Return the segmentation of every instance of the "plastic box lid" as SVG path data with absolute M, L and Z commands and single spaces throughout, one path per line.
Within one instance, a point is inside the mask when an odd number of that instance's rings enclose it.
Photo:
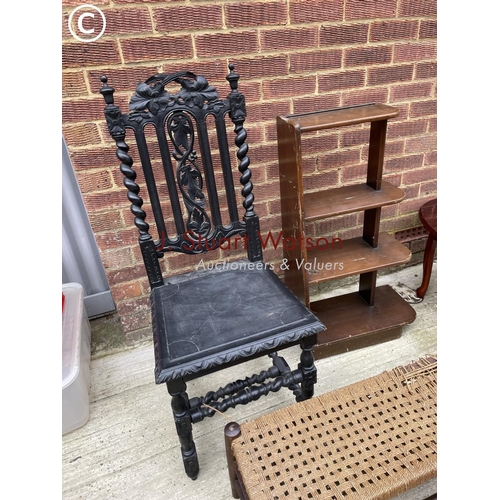
M 63 297 L 62 326 L 62 432 L 65 434 L 80 427 L 86 423 L 89 417 L 90 360 L 90 324 L 83 301 L 84 293 L 83 287 L 77 283 L 64 284 L 62 289 Z
M 83 297 L 84 293 L 83 288 L 79 283 L 69 283 L 62 286 L 64 298 L 62 317 L 62 387 L 63 389 L 72 383 L 78 375 L 80 367 L 80 351 L 82 318 L 86 312 L 83 305 Z

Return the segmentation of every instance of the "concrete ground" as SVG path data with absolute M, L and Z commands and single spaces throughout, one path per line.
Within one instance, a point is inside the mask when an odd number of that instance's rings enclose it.
M 196 481 L 187 478 L 183 470 L 178 441 L 170 409 L 169 397 L 165 387 L 154 384 L 154 364 L 152 344 L 91 360 L 90 419 L 83 427 L 62 437 L 62 496 L 65 500 L 84 499 L 178 499 L 195 500 L 199 499 L 228 500 L 232 498 L 226 467 L 223 434 L 224 427 L 229 420 L 243 422 L 295 402 L 293 396 L 286 390 L 271 394 L 245 406 L 238 407 L 194 425 L 193 431 L 200 463 L 200 473 Z M 437 263 L 435 263 L 430 285 L 424 300 L 413 305 L 417 313 L 416 321 L 403 328 L 402 338 L 317 361 L 318 379 L 316 394 L 321 394 L 419 358 L 423 355 L 437 353 Z M 188 389 L 190 396 L 199 396 L 244 375 L 248 375 L 268 368 L 268 358 L 247 363 L 190 383 Z M 391 284 L 397 291 L 414 290 L 421 284 L 423 266 L 417 265 L 380 277 L 377 284 Z M 436 486 L 434 482 L 410 493 L 403 498 L 412 500 L 425 497 Z M 299 348 L 292 348 L 285 358 L 293 365 Z M 346 287 L 342 292 L 351 291 L 351 287 Z

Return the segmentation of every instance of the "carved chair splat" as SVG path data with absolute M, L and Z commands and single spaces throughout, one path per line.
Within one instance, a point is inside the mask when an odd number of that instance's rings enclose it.
M 297 401 L 313 397 L 316 372 L 312 350 L 316 343 L 316 334 L 325 328 L 281 281 L 263 259 L 258 217 L 254 209 L 254 198 L 245 128 L 246 111 L 244 95 L 238 90 L 239 76 L 230 63 L 227 78 L 231 91 L 223 100 L 205 78 L 186 71 L 170 74 L 157 74 L 139 84 L 130 102 L 130 113 L 123 113 L 114 102 L 114 90 L 103 75 L 101 91 L 106 103 L 104 113 L 110 134 L 116 143 L 116 151 L 139 237 L 139 243 L 151 289 L 150 299 L 155 359 L 155 380 L 157 384 L 167 383 L 185 471 L 193 480 L 198 476 L 199 466 L 191 425 L 213 414 L 254 400 L 285 387 L 292 391 Z M 187 381 L 266 354 L 272 359 L 272 367 L 262 372 L 228 384 L 201 397 L 188 398 Z M 247 258 L 210 269 L 195 269 L 201 254 L 216 249 L 233 237 L 243 238 L 247 251 Z M 184 274 L 172 274 L 164 279 L 160 261 L 168 251 L 198 256 L 192 271 Z M 300 363 L 294 371 L 276 351 L 297 344 L 301 347 Z M 243 215 L 239 215 L 231 164 L 235 157 L 240 175 Z M 132 131 L 140 162 L 139 168 L 135 166 L 125 139 L 127 130 Z M 233 152 L 228 143 L 228 116 L 235 133 Z M 146 187 L 145 194 L 141 193 L 138 172 Z M 176 93 L 171 90 L 173 83 L 181 87 Z

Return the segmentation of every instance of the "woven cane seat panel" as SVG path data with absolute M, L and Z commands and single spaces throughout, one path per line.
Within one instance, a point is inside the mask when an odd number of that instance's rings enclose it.
M 311 499 L 388 499 L 437 476 L 437 360 L 433 357 L 423 359 L 412 365 L 412 371 L 402 367 L 277 411 L 241 425 L 241 436 L 231 444 L 240 476 L 249 498 L 253 500 Z

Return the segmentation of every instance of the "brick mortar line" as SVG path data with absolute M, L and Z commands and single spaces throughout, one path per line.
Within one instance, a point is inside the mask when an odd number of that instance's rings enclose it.
M 114 164 L 109 166 L 100 167 L 92 166 L 81 169 L 76 170 L 75 172 L 77 175 L 82 174 L 87 174 L 85 173 L 93 174 L 103 172 L 108 172 L 112 176 L 114 172 L 119 172 L 120 161 L 117 159 L 116 167 Z M 101 189 L 100 191 L 111 191 L 115 190 L 115 187 L 124 187 L 121 185 L 117 186 L 114 182 L 113 187 L 105 189 Z M 92 194 L 95 191 L 91 191 Z M 81 149 L 78 151 L 82 151 Z
M 111 0 L 110 4 L 99 6 L 100 10 L 120 9 L 144 7 L 144 2 L 138 0 L 134 2 L 125 3 L 116 3 L 112 0 Z M 385 17 L 381 19 L 399 19 L 432 18 L 437 18 L 437 14 L 406 16 L 400 13 L 398 7 L 396 10 L 395 17 Z M 219 5 L 223 6 L 228 5 L 236 5 L 242 2 L 239 0 L 212 0 L 209 5 Z M 172 7 L 172 3 L 168 1 L 161 2 L 155 2 L 151 5 L 155 8 L 168 7 Z M 191 0 L 185 0 L 183 6 L 192 6 L 205 5 L 204 3 L 194 2 Z M 346 19 L 346 3 L 344 0 L 343 9 L 343 19 L 335 22 L 347 22 L 352 19 Z M 71 12 L 77 6 L 62 6 L 62 12 Z M 289 12 L 290 3 L 286 0 L 287 12 Z M 273 3 L 272 1 L 263 1 L 262 3 L 268 4 Z M 360 21 L 360 18 L 355 18 L 354 21 Z M 368 19 L 374 19 L 372 18 L 361 18 L 361 20 Z M 252 3 L 248 0 L 244 3 Z M 147 7 L 151 6 L 148 2 Z
M 348 71 L 355 71 L 365 69 L 367 70 L 372 69 L 414 65 L 416 70 L 416 65 L 422 63 L 437 62 L 434 57 L 429 59 L 424 59 L 399 63 L 390 63 L 374 64 L 367 66 L 351 66 L 344 69 L 340 68 L 324 69 L 320 71 L 305 71 L 288 73 L 277 77 L 273 76 L 265 77 L 251 77 L 245 78 L 244 82 L 252 83 L 303 76 L 319 76 L 333 74 Z M 115 65 L 88 67 L 76 70 L 69 68 L 63 71 L 63 75 L 76 74 L 83 72 L 83 75 L 88 77 L 88 73 L 109 70 L 123 70 L 130 69 L 130 66 L 121 65 Z M 402 84 L 411 82 L 416 83 L 436 80 L 433 76 L 417 78 L 414 73 L 411 80 L 406 80 L 399 82 Z M 201 63 L 215 61 L 215 59 L 204 59 L 198 58 L 196 61 L 192 60 L 178 63 L 180 64 Z M 134 69 L 142 67 L 146 68 L 155 65 L 155 61 L 149 61 L 150 64 L 142 63 L 144 66 L 134 66 Z M 115 95 L 122 95 L 133 90 L 117 90 Z M 237 58 L 230 58 L 236 65 L 239 62 Z M 95 93 L 91 93 L 88 97 L 98 95 Z M 165 63 L 157 64 L 157 69 Z M 70 97 L 63 97 L 64 100 Z
M 258 31 L 259 33 L 269 31 L 279 31 L 312 28 L 317 28 L 318 32 L 318 43 L 319 41 L 319 31 L 324 27 L 342 27 L 346 24 L 333 22 L 327 23 L 302 23 L 287 25 L 263 25 L 228 27 L 206 28 L 199 30 L 195 30 L 195 35 L 203 35 L 226 34 L 234 32 L 245 32 Z M 147 31 L 132 33 L 120 33 L 107 35 L 103 35 L 100 40 L 112 39 L 151 38 L 158 36 L 180 36 L 193 35 L 193 29 L 166 31 L 161 31 L 157 30 L 156 25 L 153 21 L 153 15 L 150 13 L 153 31 Z M 349 26 L 363 26 L 368 25 L 369 29 L 366 42 L 356 42 L 356 44 L 361 44 L 365 43 L 374 44 L 384 43 L 384 41 L 369 41 L 369 34 L 371 30 L 371 25 L 377 22 L 392 21 L 386 17 L 365 22 L 361 21 L 349 23 Z M 434 40 L 438 37 L 430 38 L 401 38 L 393 41 L 415 40 L 416 41 Z M 75 41 L 71 35 L 62 39 L 63 44 Z M 428 20 L 427 18 L 413 19 L 414 20 L 423 21 Z
M 314 95 L 322 95 L 329 96 L 339 95 L 344 92 L 371 89 L 387 89 L 391 90 L 396 87 L 421 83 L 432 83 L 436 77 L 420 78 L 416 78 L 413 73 L 413 78 L 409 80 L 371 85 L 365 83 L 363 86 L 344 88 Z M 254 83 L 283 80 L 284 81 L 302 77 L 306 78 L 319 77 L 326 75 L 335 76 L 338 72 L 338 68 L 330 71 L 324 71 L 320 73 L 313 73 L 309 72 L 299 73 L 293 73 L 282 77 L 265 79 L 259 78 L 251 79 L 245 79 L 245 82 Z M 62 102 L 75 102 L 92 101 L 98 98 L 99 94 L 97 92 L 86 95 L 80 94 L 61 98 Z M 262 97 L 257 101 L 249 101 L 248 105 L 257 104 L 278 103 L 287 101 L 293 98 L 287 98 L 283 99 L 278 97 L 266 99 Z M 126 91 L 115 91 L 115 98 L 130 98 L 134 90 L 128 90 Z M 416 100 L 421 101 L 436 99 L 435 95 L 427 97 L 413 98 L 410 100 L 397 101 L 401 103 L 412 103 Z M 391 67 L 394 65 L 374 65 L 373 68 L 378 68 Z M 86 85 L 90 85 L 90 81 L 87 74 L 85 77 Z M 86 120 L 85 123 L 98 123 L 101 121 L 90 121 Z M 102 70 L 111 69 L 115 70 L 121 68 L 115 68 L 107 67 Z M 300 95 L 296 97 L 309 97 L 306 95 Z M 99 71 L 98 68 L 90 71 Z M 84 123 L 82 122 L 70 122 L 73 123 Z
M 106 189 L 102 189 L 98 191 L 93 191 L 82 193 L 83 196 L 94 194 L 98 194 L 118 192 L 124 192 L 124 202 L 128 208 L 130 202 L 128 200 L 126 196 L 126 192 L 123 185 L 116 185 L 113 181 L 113 187 Z M 91 167 L 87 170 L 88 169 L 79 170 L 75 171 L 76 175 L 85 173 L 89 170 L 91 170 L 95 173 L 101 171 L 107 171 L 112 174 L 113 170 L 113 167 L 107 167 L 103 168 L 95 167 L 95 168 Z M 109 206 L 105 211 L 109 212 L 117 209 Z M 117 172 L 118 170 L 119 162 L 117 165 Z
M 344 152 L 361 151 L 368 146 L 364 144 L 359 144 L 361 145 L 347 146 L 332 149 L 331 153 Z M 396 153 L 389 156 L 390 159 L 405 158 L 407 155 L 403 153 Z M 312 158 L 316 157 L 319 153 L 312 152 L 310 153 L 305 153 L 301 156 L 304 158 Z M 395 142 L 402 139 L 394 139 L 393 137 L 392 142 Z M 416 134 L 415 136 L 426 134 L 425 132 L 421 134 Z M 363 163 L 366 161 L 362 160 L 360 161 Z M 354 162 L 352 165 L 357 165 Z M 323 150 L 322 153 L 326 153 Z M 307 173 L 303 175 L 308 175 Z M 322 170 L 318 172 L 322 172 Z
M 63 68 L 63 73 L 75 73 L 82 71 L 96 70 L 100 68 L 119 68 L 121 67 L 128 68 L 132 65 L 139 67 L 149 64 L 152 65 L 156 61 L 160 61 L 164 64 L 164 58 L 160 54 L 157 59 L 149 59 L 141 61 L 132 61 L 116 63 L 105 65 L 101 64 L 93 66 L 83 66 L 80 68 Z M 357 44 L 335 45 L 323 47 L 317 46 L 298 49 L 293 49 L 293 54 L 306 54 L 309 52 L 325 52 L 334 50 L 338 50 L 345 53 L 346 49 L 361 49 L 366 48 L 367 44 L 362 43 Z M 232 55 L 222 56 L 188 57 L 175 59 L 181 64 L 183 60 L 193 62 L 194 58 L 197 62 L 210 61 L 217 59 L 228 59 L 241 57 L 248 60 L 248 55 L 240 53 Z M 388 41 L 373 43 L 369 45 L 370 48 L 383 47 L 389 47 L 393 49 L 403 45 L 414 45 L 412 46 L 426 45 L 416 40 L 412 42 L 404 42 L 396 41 L 394 42 Z M 261 52 L 252 52 L 251 55 L 263 58 L 268 57 L 283 56 L 283 49 L 268 50 Z M 418 62 L 435 61 L 436 57 L 414 61 L 406 61 L 385 63 L 370 65 L 370 68 L 374 67 L 395 65 L 402 64 L 414 64 Z M 128 37 L 117 40 L 117 45 L 121 47 L 120 41 L 129 39 Z M 361 65 L 359 66 L 351 66 L 345 67 L 353 69 L 366 66 Z M 148 37 L 146 38 L 162 38 L 161 34 L 160 36 Z M 132 38 L 144 39 L 144 37 L 134 37 Z M 78 43 L 74 41 L 74 46 Z M 336 68 L 331 71 L 340 69 Z
M 158 31 L 155 20 L 153 12 L 153 7 L 152 5 L 148 5 L 146 6 L 149 13 L 152 30 L 153 33 L 158 33 Z
M 216 34 L 221 32 L 242 31 L 259 30 L 260 37 L 260 31 L 302 28 L 308 28 L 315 26 L 318 30 L 318 36 L 321 28 L 325 27 L 346 26 L 361 26 L 368 25 L 368 39 L 366 43 L 377 43 L 375 42 L 370 42 L 369 38 L 372 28 L 375 23 L 387 22 L 407 22 L 418 21 L 417 33 L 417 37 L 421 27 L 422 21 L 430 21 L 437 20 L 437 16 L 385 17 L 346 20 L 344 11 L 344 19 L 339 21 L 309 22 L 292 23 L 290 20 L 289 8 L 288 7 L 286 24 L 279 24 L 244 26 L 227 26 L 226 15 L 225 9 L 221 9 L 222 13 L 222 26 L 215 28 L 208 28 L 196 33 L 201 35 L 210 34 Z M 159 9 L 163 6 L 170 8 L 176 8 L 169 3 L 162 4 L 146 5 L 142 3 L 124 4 L 113 4 L 107 7 L 103 6 L 99 7 L 106 16 L 106 11 L 125 11 L 139 8 L 148 11 L 151 24 L 152 31 L 145 31 L 137 33 L 126 34 L 108 35 L 117 38 L 118 36 L 130 38 L 139 37 L 141 34 L 145 36 L 152 34 L 188 35 L 192 35 L 192 30 L 159 31 L 153 11 Z M 74 10 L 74 7 L 63 7 L 63 13 L 68 14 Z M 213 5 L 226 5 L 226 2 L 213 3 Z M 425 40 L 430 38 L 414 38 L 417 40 Z M 67 37 L 62 40 L 68 40 L 72 40 L 72 37 Z M 189 4 L 194 6 L 203 4 Z M 106 38 L 105 34 L 102 38 Z M 437 38 L 433 37 L 429 39 Z
M 198 54 L 197 45 L 195 40 L 195 36 L 192 32 L 189 36 L 190 41 L 193 55 L 191 59 L 195 63 L 200 61 L 199 55 Z
M 331 70 L 321 70 L 321 74 L 342 70 L 355 70 L 359 68 L 367 69 L 381 67 L 387 67 L 399 65 L 407 65 L 425 62 L 435 62 L 437 58 L 433 57 L 411 61 L 405 61 L 395 62 L 392 60 L 394 56 L 394 50 L 392 49 L 391 62 L 387 63 L 353 66 L 344 66 L 344 60 L 345 50 L 353 48 L 362 48 L 367 46 L 362 44 L 340 46 L 325 47 L 311 47 L 294 50 L 292 54 L 307 54 L 308 52 L 315 53 L 336 50 L 342 51 L 342 64 L 341 68 L 334 68 Z M 126 69 L 132 67 L 144 67 L 154 65 L 157 63 L 164 64 L 165 57 L 157 59 L 149 59 L 146 61 L 138 61 L 114 63 L 107 65 L 83 66 L 80 68 L 63 68 L 62 72 L 65 74 L 93 71 L 97 71 L 100 69 Z M 193 57 L 176 59 L 177 64 L 188 64 L 191 62 L 196 62 L 200 63 L 213 61 L 221 58 L 228 59 L 234 59 L 236 63 L 239 57 L 247 59 L 251 56 L 243 54 L 236 54 L 227 56 Z M 262 58 L 279 56 L 284 54 L 282 50 L 277 49 L 273 51 L 257 52 L 251 54 L 253 58 L 258 57 Z M 393 49 L 395 44 L 386 42 L 369 45 L 372 47 L 380 47 L 389 46 Z M 247 81 L 261 81 L 263 77 L 257 78 L 244 80 Z M 301 75 L 305 73 L 299 72 L 297 73 L 290 73 L 290 75 Z M 420 45 L 409 43 L 400 45 Z M 123 57 L 121 51 L 119 56 Z
M 227 2 L 221 2 L 216 4 L 221 5 L 222 5 L 221 12 L 221 18 L 222 26 L 225 28 L 227 28 L 226 11 L 227 10 L 223 7 L 225 6 Z
M 423 117 L 419 117 L 418 120 L 427 120 L 426 131 L 411 135 L 388 139 L 388 143 L 404 140 L 409 138 L 428 137 L 436 133 L 431 129 L 432 125 L 432 120 L 437 117 L 435 114 Z M 94 151 L 98 147 L 114 146 L 110 143 L 105 141 L 98 143 L 93 143 L 89 145 L 79 146 L 72 146 L 68 145 L 68 149 L 73 153 L 83 153 L 87 151 Z M 254 143 L 250 146 L 249 155 L 251 160 L 251 153 L 255 148 L 274 146 L 278 143 L 274 140 L 266 140 L 262 142 Z M 336 148 L 332 153 L 352 152 L 359 149 L 362 153 L 364 145 L 356 146 L 347 146 Z M 114 163 L 113 165 L 96 167 L 86 167 L 77 171 L 98 171 L 109 170 L 114 171 Z M 404 158 L 408 153 L 390 155 L 390 159 L 399 158 Z M 254 161 L 254 166 L 260 166 L 270 160 Z M 307 158 L 314 157 L 317 153 L 305 153 L 302 157 Z M 398 122 L 401 123 L 413 123 L 413 120 Z M 312 136 L 315 137 L 329 137 L 327 136 Z M 269 124 L 275 121 L 270 119 Z M 264 172 L 267 174 L 267 170 Z

